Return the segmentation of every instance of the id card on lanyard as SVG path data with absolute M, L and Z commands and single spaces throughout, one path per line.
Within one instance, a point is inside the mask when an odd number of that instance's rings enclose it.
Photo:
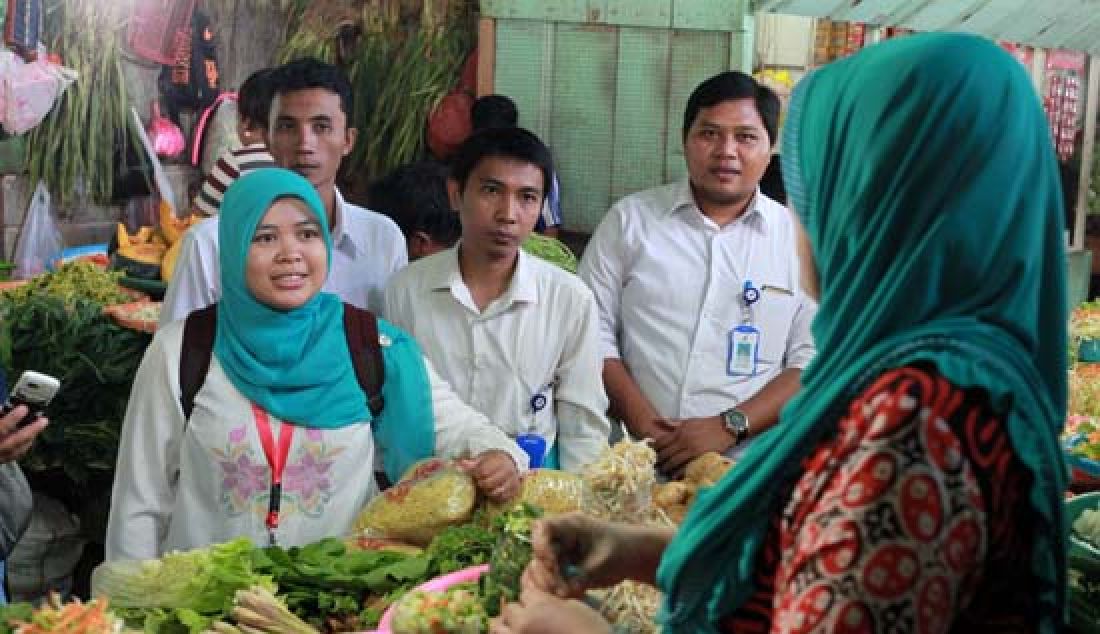
M 253 403 L 252 410 L 259 438 L 271 472 L 268 512 L 265 521 L 269 537 L 269 546 L 275 546 L 277 542 L 277 531 L 279 524 L 283 473 L 288 457 L 295 429 L 294 425 L 285 421 L 280 426 L 278 442 L 277 447 L 272 430 L 268 414 L 264 409 Z
M 750 377 L 756 375 L 760 338 L 760 330 L 753 325 L 753 312 L 752 307 L 760 300 L 760 291 L 752 285 L 751 280 L 746 280 L 741 294 L 742 312 L 742 323 L 730 330 L 728 335 L 727 374 L 731 376 L 746 376 Z

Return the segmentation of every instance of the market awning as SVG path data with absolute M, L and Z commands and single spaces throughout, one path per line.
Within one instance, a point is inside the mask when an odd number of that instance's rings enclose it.
M 1100 0 L 754 0 L 754 8 L 759 11 L 824 18 L 840 21 L 861 22 L 884 26 L 901 27 L 922 31 L 960 31 L 977 33 L 995 39 L 1046 48 L 1072 49 L 1100 54 Z

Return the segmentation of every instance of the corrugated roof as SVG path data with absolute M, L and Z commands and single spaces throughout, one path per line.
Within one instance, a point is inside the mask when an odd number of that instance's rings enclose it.
M 754 0 L 754 8 L 759 11 L 824 18 L 842 21 L 863 22 L 883 26 L 898 26 L 923 31 L 960 31 L 977 33 L 996 39 L 1046 48 L 1072 49 L 1100 54 L 1100 0 Z

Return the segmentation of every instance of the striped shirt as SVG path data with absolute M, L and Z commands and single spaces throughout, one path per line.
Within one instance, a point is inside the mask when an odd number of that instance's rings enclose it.
M 228 150 L 221 155 L 209 173 L 205 176 L 200 190 L 193 201 L 193 208 L 202 215 L 208 217 L 218 214 L 224 193 L 229 186 L 242 174 L 251 170 L 268 167 L 275 167 L 274 159 L 261 142 L 247 146 Z

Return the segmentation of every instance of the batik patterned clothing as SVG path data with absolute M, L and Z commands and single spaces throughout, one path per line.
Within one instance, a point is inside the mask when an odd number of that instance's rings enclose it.
M 757 592 L 727 623 L 727 632 L 855 633 L 1033 632 L 1036 618 L 1035 583 L 1028 566 L 1029 542 L 1033 528 L 1026 498 L 1031 476 L 1017 458 L 1002 425 L 982 390 L 961 390 L 927 368 L 909 367 L 885 373 L 853 403 L 835 435 L 819 446 L 803 463 L 804 469 L 781 513 L 774 518 L 757 567 Z

